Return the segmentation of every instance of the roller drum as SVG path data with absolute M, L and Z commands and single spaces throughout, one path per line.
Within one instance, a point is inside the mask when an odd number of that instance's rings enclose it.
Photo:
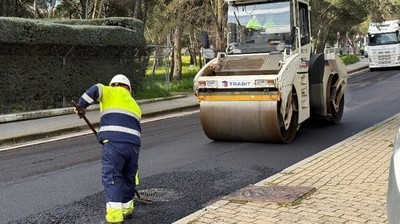
M 203 130 L 207 137 L 213 140 L 222 141 L 240 141 L 263 142 L 282 142 L 283 138 L 281 134 L 281 128 L 278 116 L 278 109 L 277 101 L 200 101 L 200 117 Z

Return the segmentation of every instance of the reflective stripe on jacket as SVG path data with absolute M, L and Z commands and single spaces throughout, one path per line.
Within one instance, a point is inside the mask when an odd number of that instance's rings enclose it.
M 100 111 L 101 115 L 100 122 L 100 126 L 98 136 L 98 140 L 101 142 L 105 140 L 120 142 L 128 142 L 133 143 L 139 146 L 141 145 L 140 136 L 141 138 L 141 133 L 140 120 L 142 115 L 140 107 L 132 97 L 128 90 L 122 87 L 114 87 L 97 84 L 89 88 L 80 98 L 78 103 L 78 107 L 87 108 L 88 106 L 96 101 L 100 102 Z

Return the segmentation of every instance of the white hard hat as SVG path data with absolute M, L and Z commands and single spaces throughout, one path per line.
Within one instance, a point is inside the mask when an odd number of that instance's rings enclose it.
M 110 87 L 113 84 L 118 84 L 118 83 L 127 85 L 129 88 L 130 93 L 132 89 L 131 90 L 131 85 L 129 80 L 126 76 L 121 74 L 118 74 L 114 76 L 110 82 Z

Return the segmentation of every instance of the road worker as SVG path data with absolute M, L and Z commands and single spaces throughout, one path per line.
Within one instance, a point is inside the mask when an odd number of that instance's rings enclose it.
M 253 18 L 248 21 L 246 25 L 246 28 L 256 30 L 258 30 L 262 28 L 262 26 L 256 17 L 257 16 L 253 16 Z
M 102 145 L 102 182 L 105 188 L 106 200 L 106 223 L 123 223 L 124 219 L 131 219 L 134 208 L 134 191 L 139 179 L 137 175 L 139 151 L 141 144 L 141 127 L 140 123 L 141 117 L 141 109 L 137 103 L 131 95 L 132 88 L 129 79 L 121 73 L 114 76 L 108 86 L 101 84 L 96 84 L 90 87 L 79 99 L 75 112 L 79 115 L 84 115 L 86 108 L 91 104 L 97 101 L 100 103 L 100 124 L 97 139 Z

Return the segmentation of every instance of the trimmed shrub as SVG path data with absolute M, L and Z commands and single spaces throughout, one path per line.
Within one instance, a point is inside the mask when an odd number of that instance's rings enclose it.
M 340 57 L 345 65 L 353 64 L 358 62 L 359 60 L 359 55 L 341 55 Z
M 113 18 L 93 20 L 35 20 L 16 18 L 0 18 L 0 29 L 2 33 L 0 37 L 0 84 L 1 88 L 0 101 L 0 114 L 55 108 L 70 106 L 69 101 L 77 98 L 88 88 L 93 84 L 100 83 L 108 84 L 113 76 L 120 73 L 130 78 L 133 88 L 139 86 L 141 81 L 144 77 L 148 60 L 142 22 L 133 18 Z

